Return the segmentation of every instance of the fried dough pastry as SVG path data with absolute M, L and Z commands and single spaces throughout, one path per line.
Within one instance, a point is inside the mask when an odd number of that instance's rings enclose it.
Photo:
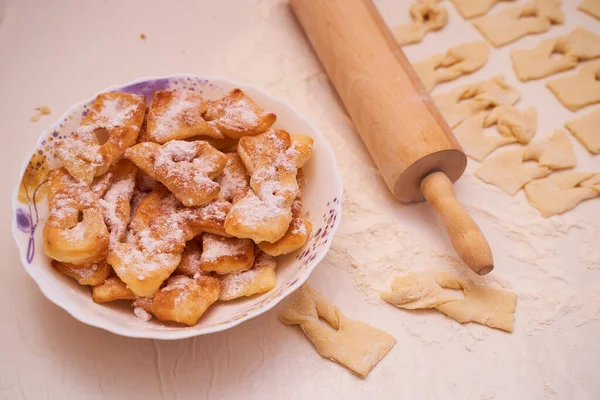
M 222 133 L 230 138 L 238 139 L 245 136 L 253 136 L 267 131 L 276 121 L 276 115 L 272 113 L 267 113 L 240 89 L 234 89 L 226 96 L 210 104 L 207 108 L 204 118 L 208 121 Z
M 173 140 L 181 140 L 201 135 L 219 139 L 226 138 L 213 125 L 208 123 L 202 116 L 206 111 L 208 103 L 199 94 L 185 90 L 172 91 L 166 90 L 159 90 L 154 92 L 146 120 L 146 129 L 140 137 L 141 142 L 149 141 L 163 144 Z
M 246 169 L 240 157 L 237 153 L 227 153 L 227 163 L 221 175 L 218 176 L 215 180 L 220 186 L 220 192 L 218 198 L 234 204 L 246 195 L 250 187 L 249 182 L 250 178 Z
M 125 150 L 136 142 L 144 118 L 145 104 L 145 96 L 122 93 L 102 93 L 97 97 L 90 110 L 75 133 L 71 136 L 57 143 L 56 149 L 63 166 L 73 177 L 90 185 L 95 177 L 105 174 L 111 165 L 116 163 Z M 106 138 L 105 142 L 101 143 L 99 137 Z
M 50 170 L 48 179 L 49 215 L 43 231 L 45 253 L 51 258 L 66 263 L 81 264 L 92 263 L 102 260 L 107 253 L 109 242 L 109 233 L 104 221 L 102 209 L 98 203 L 96 197 L 88 186 L 72 178 L 64 168 Z
M 102 284 L 92 287 L 92 298 L 94 302 L 99 303 L 109 302 L 119 300 L 136 300 L 136 295 L 132 291 L 127 288 L 126 284 L 117 277 L 113 276 L 106 279 Z
M 293 141 L 285 130 L 272 130 L 256 136 L 241 138 L 238 147 L 238 153 L 251 176 L 250 183 L 251 189 L 246 196 L 233 205 L 225 221 L 225 229 L 230 235 L 241 238 L 249 238 L 258 243 L 266 241 L 272 243 L 282 238 L 287 230 L 292 219 L 291 206 L 299 193 L 299 189 L 296 177 L 298 166 L 302 164 L 310 157 L 311 147 L 299 140 Z
M 200 258 L 200 268 L 206 272 L 215 272 L 218 274 L 236 273 L 250 269 L 253 265 L 254 259 L 254 242 L 249 239 L 228 238 L 208 233 L 202 234 L 202 252 Z
M 185 324 L 189 326 L 193 326 L 211 305 L 219 299 L 220 287 L 220 283 L 218 279 L 208 276 L 201 276 L 195 279 L 184 276 L 174 276 L 169 278 L 164 287 L 151 299 L 140 299 L 135 301 L 133 305 L 153 314 L 159 319 L 163 321 L 172 321 Z
M 286 232 L 283 237 L 274 243 L 264 242 L 258 244 L 259 249 L 269 255 L 274 257 L 292 252 L 302 247 L 306 243 L 312 232 L 312 223 L 308 220 L 301 217 L 302 209 L 302 197 L 301 192 L 292 205 L 292 220 Z M 302 169 L 298 170 L 297 179 L 300 187 L 302 186 L 303 176 Z
M 266 292 L 275 287 L 276 283 L 275 271 L 276 265 L 275 259 L 261 251 L 258 251 L 255 258 L 253 267 L 249 270 L 234 274 L 230 274 L 217 276 L 221 283 L 221 287 L 220 300 L 227 301 L 242 297 Z
M 95 263 L 80 265 L 64 263 L 54 260 L 52 260 L 51 264 L 54 269 L 65 275 L 77 280 L 80 285 L 90 285 L 92 286 L 102 284 L 109 276 L 113 269 L 107 264 L 105 260 Z
M 134 193 L 136 178 L 137 168 L 134 164 L 127 160 L 121 160 L 110 169 L 107 175 L 110 175 L 110 183 L 99 201 L 103 210 L 104 220 L 110 234 L 110 245 L 124 241 L 126 236 L 126 229 L 130 222 L 131 210 L 130 203 Z
M 162 145 L 151 142 L 146 142 L 135 145 L 126 151 L 125 156 L 132 161 L 148 175 L 164 184 L 183 204 L 189 207 L 205 204 L 214 199 L 220 192 L 219 184 L 213 181 L 225 168 L 227 161 L 227 157 L 204 141 L 195 142 L 179 141 L 174 140 Z
M 107 256 L 106 260 L 113 268 L 117 275 L 135 295 L 145 297 L 154 295 L 159 289 L 163 282 L 167 279 L 180 263 L 181 259 L 181 252 L 177 253 L 171 252 L 150 252 L 143 249 L 132 243 L 118 243 L 112 247 Z

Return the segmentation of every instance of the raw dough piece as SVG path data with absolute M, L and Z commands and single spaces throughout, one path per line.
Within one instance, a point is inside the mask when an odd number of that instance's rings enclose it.
M 569 76 L 560 78 L 547 82 L 546 85 L 554 94 L 563 105 L 572 111 L 576 111 L 586 106 L 600 102 L 600 60 L 596 60 L 585 64 L 577 73 Z
M 457 88 L 447 93 L 434 96 L 434 100 L 438 108 L 452 129 L 468 117 L 490 108 L 501 105 L 514 105 L 520 98 L 518 91 L 514 88 L 507 84 L 502 76 L 497 76 L 490 79 Z
M 539 179 L 525 185 L 525 191 L 528 201 L 534 208 L 538 209 L 544 218 L 563 213 L 572 209 L 582 201 L 596 197 L 600 195 L 600 191 L 591 187 L 592 183 L 588 179 L 594 177 L 594 173 L 562 173 L 560 174 L 555 174 L 543 179 Z
M 514 149 L 502 152 L 488 159 L 475 171 L 475 175 L 483 181 L 496 186 L 503 190 L 511 196 L 515 194 L 526 184 L 534 179 L 541 178 L 548 176 L 551 171 L 549 168 L 536 166 L 528 166 L 523 164 L 523 160 L 524 148 Z
M 579 6 L 578 9 L 583 12 L 588 14 L 593 17 L 594 17 L 599 20 L 600 20 L 600 0 L 583 0 Z
M 484 122 L 489 113 L 482 113 L 469 117 L 453 130 L 463 149 L 466 155 L 475 160 L 481 162 L 491 153 L 498 148 L 505 145 L 513 143 L 517 141 L 514 137 L 509 137 L 497 135 L 492 136 L 484 134 Z
M 394 36 L 397 42 L 401 45 L 406 45 L 420 42 L 427 33 L 431 31 L 437 31 L 444 27 L 448 22 L 448 15 L 447 11 L 444 7 L 437 5 L 435 0 L 423 0 L 414 2 L 410 7 L 410 16 L 413 22 L 409 24 L 397 26 L 393 31 Z
M 545 32 L 554 24 L 562 24 L 564 21 L 564 17 L 561 7 L 560 0 L 533 0 L 527 3 L 513 7 L 500 13 L 479 17 L 473 20 L 473 25 L 496 47 L 500 47 L 517 40 L 527 35 Z
M 600 154 L 600 110 L 597 110 L 587 115 L 567 122 L 566 121 L 565 126 L 579 141 L 589 152 L 596 154 Z
M 566 133 L 560 130 L 556 130 L 552 136 L 548 139 L 535 142 L 527 146 L 523 155 L 523 161 L 536 160 L 541 167 L 547 167 L 553 170 L 567 169 L 575 167 L 576 163 L 576 158 L 571 144 Z
M 521 111 L 510 105 L 501 105 L 493 109 L 489 114 L 484 121 L 484 127 L 488 127 L 496 123 L 499 132 L 504 136 L 509 137 L 514 137 L 519 143 L 528 144 L 535 134 L 537 129 L 537 113 L 534 107 L 530 106 L 527 110 Z
M 437 84 L 450 81 L 456 79 L 461 76 L 471 73 L 481 68 L 487 62 L 489 54 L 489 48 L 487 43 L 481 41 L 467 43 L 451 48 L 444 54 L 436 55 L 422 62 L 414 64 L 415 70 L 423 82 L 427 90 L 431 91 Z
M 517 296 L 513 293 L 479 285 L 472 281 L 444 272 L 424 271 L 420 272 L 410 272 L 397 276 L 391 284 L 391 292 L 382 292 L 380 295 L 383 300 L 397 307 L 411 310 L 418 309 L 434 308 L 461 323 L 474 322 L 490 327 L 512 332 L 514 323 L 514 315 L 516 308 Z M 455 290 L 463 290 L 463 297 L 457 294 Z
M 330 303 L 319 293 L 306 284 L 292 295 L 279 315 L 280 320 L 286 324 L 295 324 L 299 325 L 307 337 L 322 356 L 340 364 L 362 378 L 366 378 L 368 374 L 388 352 L 396 342 L 395 338 L 389 334 L 372 326 L 345 317 L 338 308 Z M 320 318 L 327 322 L 330 326 L 326 325 Z
M 600 36 L 593 33 L 583 28 L 578 28 L 568 35 L 549 39 L 543 41 L 535 48 L 528 50 L 514 50 L 511 55 L 514 69 L 518 77 L 522 81 L 526 81 L 538 79 L 575 68 L 579 62 L 589 60 L 600 57 Z M 552 55 L 561 55 L 561 57 L 552 57 Z
M 502 1 L 504 0 L 451 0 L 454 5 L 463 18 L 468 19 L 480 16 L 485 14 L 496 4 Z M 503 1 L 516 1 L 514 0 L 505 0 Z

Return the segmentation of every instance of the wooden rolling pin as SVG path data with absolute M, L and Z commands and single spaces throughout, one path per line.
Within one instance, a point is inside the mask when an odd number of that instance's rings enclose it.
M 371 0 L 291 0 L 291 7 L 322 63 L 387 185 L 397 199 L 403 202 L 415 202 L 426 199 L 439 214 L 453 246 L 462 260 L 475 272 L 481 275 L 489 273 L 493 268 L 493 260 L 490 248 L 480 229 L 456 199 L 452 184 L 462 175 L 466 166 L 466 158 L 459 144 L 384 22 Z

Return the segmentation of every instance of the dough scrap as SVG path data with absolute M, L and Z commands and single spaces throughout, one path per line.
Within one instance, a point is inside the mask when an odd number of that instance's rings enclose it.
M 481 68 L 487 62 L 489 55 L 489 47 L 486 42 L 481 41 L 465 43 L 449 49 L 445 54 L 438 54 L 422 62 L 414 64 L 415 70 L 423 82 L 427 90 L 431 91 L 437 84 L 454 80 L 463 75 L 469 74 Z
M 548 139 L 535 142 L 527 146 L 523 155 L 523 161 L 536 160 L 541 167 L 547 167 L 553 170 L 558 170 L 572 168 L 576 166 L 576 158 L 571 144 L 566 133 L 560 130 L 556 130 L 552 136 Z
M 587 63 L 576 73 L 566 77 L 557 78 L 546 83 L 546 85 L 554 94 L 565 107 L 572 111 L 576 111 L 589 105 L 600 102 L 600 60 L 595 60 Z
M 579 10 L 599 20 L 600 20 L 600 0 L 583 0 L 579 6 L 578 9 Z
M 475 322 L 489 327 L 512 332 L 514 323 L 514 314 L 516 310 L 517 298 L 514 293 L 479 285 L 472 281 L 445 272 L 427 271 L 420 272 L 409 272 L 395 277 L 391 285 L 391 292 L 383 292 L 379 294 L 383 300 L 397 307 L 411 310 L 433 308 L 462 323 L 469 322 Z M 462 290 L 463 297 L 458 296 L 455 290 Z
M 484 127 L 488 127 L 496 123 L 499 132 L 506 137 L 514 137 L 520 144 L 528 144 L 535 134 L 537 129 L 537 113 L 534 107 L 530 106 L 527 110 L 521 111 L 510 105 L 501 105 L 494 108 L 484 120 Z
M 442 29 L 448 22 L 448 14 L 446 9 L 436 4 L 437 0 L 421 0 L 415 2 L 411 5 L 409 10 L 412 23 L 398 26 L 393 29 L 393 33 L 396 40 L 401 46 L 420 42 L 427 33 L 431 31 L 436 31 Z
M 463 18 L 468 19 L 484 15 L 496 4 L 502 1 L 516 1 L 514 0 L 452 0 L 452 2 L 456 8 Z
M 566 121 L 565 126 L 578 141 L 591 153 L 596 154 L 600 154 L 600 110 L 597 110 L 587 115 L 567 122 Z
M 496 186 L 503 190 L 511 196 L 515 195 L 523 186 L 532 180 L 545 177 L 549 175 L 551 170 L 545 167 L 524 165 L 522 160 L 525 149 L 521 148 L 504 151 L 486 160 L 474 173 L 477 177 L 485 182 Z
M 563 173 L 559 174 L 553 174 L 546 178 L 536 180 L 525 185 L 525 193 L 530 204 L 539 211 L 544 218 L 563 213 L 572 209 L 584 200 L 591 199 L 600 195 L 600 191 L 592 187 L 592 180 L 587 180 L 594 177 L 594 173 Z
M 522 81 L 526 81 L 538 79 L 575 68 L 579 62 L 589 60 L 600 57 L 600 36 L 589 31 L 583 28 L 577 28 L 568 35 L 549 39 L 542 41 L 537 47 L 527 50 L 514 50 L 511 55 L 514 70 L 518 77 Z M 562 55 L 558 58 L 551 55 Z
M 454 134 L 459 141 L 466 155 L 475 160 L 481 162 L 491 153 L 498 148 L 502 146 L 514 143 L 517 141 L 514 137 L 509 137 L 498 135 L 491 136 L 484 133 L 484 122 L 489 113 L 482 113 L 469 117 L 454 129 Z
M 457 88 L 447 93 L 434 96 L 434 100 L 438 108 L 451 128 L 454 128 L 468 117 L 490 108 L 501 105 L 513 105 L 519 100 L 520 96 L 517 90 L 506 83 L 503 76 L 498 75 L 492 78 Z
M 540 33 L 548 31 L 553 24 L 563 24 L 564 20 L 564 15 L 561 8 L 560 0 L 531 0 L 530 2 L 516 6 L 496 14 L 479 17 L 473 20 L 473 25 L 496 47 L 500 47 L 513 42 L 527 35 Z
M 369 373 L 396 343 L 396 339 L 391 335 L 368 324 L 345 317 L 338 308 L 327 301 L 322 295 L 307 284 L 305 284 L 292 295 L 279 314 L 279 318 L 284 324 L 299 325 L 308 339 L 312 342 L 319 354 L 347 368 L 352 372 L 362 378 L 366 378 Z M 327 326 L 319 318 L 324 320 L 331 326 Z

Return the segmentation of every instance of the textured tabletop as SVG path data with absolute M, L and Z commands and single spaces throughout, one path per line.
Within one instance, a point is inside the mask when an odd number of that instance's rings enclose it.
M 393 276 L 403 270 L 464 271 L 433 212 L 426 204 L 400 205 L 390 196 L 285 1 L 267 0 L 172 1 L 96 0 L 8 0 L 0 28 L 0 125 L 2 138 L 2 222 L 0 297 L 0 399 L 293 399 L 598 399 L 600 394 L 597 366 L 600 354 L 600 198 L 586 202 L 570 213 L 544 220 L 528 204 L 522 192 L 513 197 L 474 178 L 474 162 L 456 185 L 457 193 L 486 234 L 494 252 L 496 268 L 488 279 L 518 294 L 515 331 L 511 334 L 472 324 L 463 325 L 433 312 L 406 312 L 379 301 L 377 291 L 387 288 Z M 224 333 L 169 342 L 123 338 L 82 324 L 45 299 L 20 264 L 10 232 L 10 198 L 22 162 L 44 128 L 71 105 L 108 86 L 144 76 L 176 74 L 218 75 L 259 86 L 297 109 L 320 129 L 335 151 L 345 187 L 342 224 L 328 256 L 308 280 L 349 317 L 370 323 L 396 336 L 398 343 L 364 381 L 341 367 L 320 357 L 297 328 L 282 325 L 276 317 L 279 307 Z M 539 112 L 538 137 L 548 136 L 568 120 L 599 108 L 595 105 L 575 114 L 561 106 L 540 81 L 519 83 L 510 65 L 509 50 L 534 47 L 540 39 L 564 34 L 581 25 L 600 34 L 600 22 L 575 10 L 579 0 L 563 0 L 567 24 L 538 36 L 531 36 L 491 53 L 489 64 L 475 74 L 438 86 L 434 93 L 501 74 L 521 92 L 520 108 L 533 104 Z M 449 1 L 444 2 L 450 13 L 450 24 L 440 32 L 427 35 L 422 43 L 405 48 L 410 61 L 419 61 L 465 41 L 482 39 L 478 32 L 460 17 Z M 408 0 L 384 0 L 377 2 L 388 24 L 408 22 Z M 600 156 L 592 157 L 571 136 L 580 171 L 600 171 Z M 53 112 L 36 123 L 29 121 L 35 107 L 49 105 Z M 505 1 L 491 12 L 512 6 Z

